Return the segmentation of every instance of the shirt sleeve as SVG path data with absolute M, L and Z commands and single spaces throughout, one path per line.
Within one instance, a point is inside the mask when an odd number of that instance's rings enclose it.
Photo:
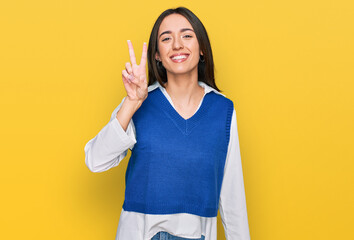
M 241 159 L 237 127 L 236 112 L 234 108 L 232 118 L 230 132 L 230 138 L 226 160 L 223 181 L 220 195 L 219 208 L 220 214 L 224 228 L 225 236 L 227 240 L 249 240 L 250 238 L 245 193 L 243 176 Z
M 134 125 L 132 119 L 129 123 L 126 132 L 122 127 L 116 117 L 116 115 L 122 104 L 125 98 L 123 99 L 116 109 L 112 113 L 109 123 L 92 139 L 88 141 L 84 148 L 85 154 L 85 162 L 90 171 L 95 172 L 102 172 L 107 170 L 118 165 L 122 159 L 126 156 L 129 148 L 132 149 L 136 142 L 136 138 Z

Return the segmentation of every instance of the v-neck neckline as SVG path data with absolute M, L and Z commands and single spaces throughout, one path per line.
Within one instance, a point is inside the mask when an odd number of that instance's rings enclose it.
M 182 118 L 185 120 L 187 120 L 193 117 L 197 112 L 200 108 L 204 99 L 204 97 L 206 94 L 206 89 L 203 87 L 202 86 L 203 90 L 203 96 L 199 103 L 198 102 L 198 107 L 194 112 L 192 116 L 186 119 L 187 118 L 182 117 L 182 115 L 177 111 L 174 103 L 171 97 L 167 91 L 166 89 L 161 89 L 160 87 L 161 92 L 165 95 L 164 96 L 167 100 L 171 106 L 178 114 Z
M 182 132 L 187 135 L 189 134 L 206 112 L 208 103 L 209 103 L 210 99 L 208 96 L 211 92 L 205 93 L 201 101 L 200 105 L 198 109 L 192 116 L 187 119 L 183 118 L 171 104 L 164 94 L 160 88 L 159 87 L 157 92 L 160 96 L 162 100 L 162 105 L 163 103 L 165 111 L 164 111 L 167 115 L 174 123 L 180 130 Z

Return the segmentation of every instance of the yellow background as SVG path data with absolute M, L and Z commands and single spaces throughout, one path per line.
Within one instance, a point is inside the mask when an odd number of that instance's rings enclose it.
M 147 41 L 154 21 L 163 10 L 181 5 L 189 8 L 201 19 L 209 33 L 214 54 L 217 84 L 226 96 L 234 101 L 237 115 L 250 230 L 252 240 L 313 240 L 354 239 L 353 225 L 354 221 L 354 175 L 354 4 L 351 0 L 293 1 L 275 0 L 259 1 L 144 1 L 40 0 L 24 1 L 3 1 L 0 5 L 0 88 L 1 122 L 0 126 L 1 180 L 0 239 L 114 239 L 124 196 L 124 176 L 128 158 L 124 159 L 119 166 L 103 173 L 91 173 L 85 165 L 84 145 L 108 123 L 112 112 L 125 95 L 121 72 L 129 58 L 126 39 L 132 40 L 139 60 L 143 42 Z M 220 217 L 218 215 L 218 239 L 225 239 Z

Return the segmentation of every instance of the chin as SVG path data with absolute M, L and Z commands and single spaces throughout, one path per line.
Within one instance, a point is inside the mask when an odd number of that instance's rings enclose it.
M 191 74 L 192 72 L 193 71 L 179 70 L 175 70 L 173 71 L 169 71 L 169 74 L 174 75 L 180 75 Z
M 198 66 L 197 66 L 194 68 L 188 68 L 181 66 L 177 67 L 175 67 L 172 69 L 167 70 L 166 68 L 166 70 L 171 74 L 176 75 L 180 75 L 192 73 L 194 71 L 198 71 Z

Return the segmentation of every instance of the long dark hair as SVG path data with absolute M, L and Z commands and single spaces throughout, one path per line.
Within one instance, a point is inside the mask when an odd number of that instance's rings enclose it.
M 198 81 L 203 82 L 220 92 L 215 83 L 214 70 L 214 65 L 212 51 L 210 43 L 206 29 L 202 23 L 195 14 L 188 9 L 183 7 L 177 7 L 179 8 L 165 10 L 157 19 L 155 23 L 151 32 L 149 42 L 147 54 L 148 66 L 149 86 L 153 84 L 156 80 L 162 85 L 167 82 L 167 75 L 166 70 L 161 64 L 157 64 L 157 60 L 155 59 L 156 51 L 158 54 L 158 34 L 159 28 L 164 18 L 172 14 L 179 14 L 185 17 L 189 21 L 193 28 L 197 38 L 200 49 L 203 53 L 204 61 L 199 61 L 198 66 Z

